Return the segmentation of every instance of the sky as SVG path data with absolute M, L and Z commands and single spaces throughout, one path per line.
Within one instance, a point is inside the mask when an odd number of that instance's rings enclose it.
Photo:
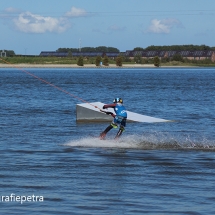
M 41 51 L 55 51 L 59 48 L 69 48 L 92 47 L 104 46 L 117 48 L 122 52 L 128 50 L 132 50 L 136 47 L 144 48 L 153 45 L 204 45 L 215 47 L 215 0 L 107 0 L 25 0 L 2 0 L 0 6 L 0 50 L 12 50 L 17 54 L 39 55 Z

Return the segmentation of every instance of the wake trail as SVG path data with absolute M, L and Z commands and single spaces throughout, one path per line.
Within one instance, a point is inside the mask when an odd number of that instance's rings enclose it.
M 181 149 L 187 149 L 204 150 L 215 151 L 215 142 L 204 138 L 200 139 L 202 140 L 197 140 L 193 138 L 187 137 L 173 136 L 156 133 L 157 134 L 138 135 L 140 136 L 132 135 L 124 136 L 117 140 L 111 139 L 111 138 L 104 140 L 100 140 L 99 138 L 89 137 L 85 137 L 72 140 L 62 145 L 71 147 L 88 148 L 105 148 L 126 149 L 149 150 L 157 149 L 163 149 L 167 150 L 170 149 L 174 150 Z

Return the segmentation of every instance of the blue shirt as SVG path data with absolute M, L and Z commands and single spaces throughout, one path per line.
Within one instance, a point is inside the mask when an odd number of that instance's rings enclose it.
M 114 110 L 117 116 L 119 116 L 127 118 L 127 114 L 126 109 L 121 103 L 117 103 L 115 107 L 114 106 Z

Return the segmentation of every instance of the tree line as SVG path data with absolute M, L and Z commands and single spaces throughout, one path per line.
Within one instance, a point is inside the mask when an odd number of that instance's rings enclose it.
M 133 51 L 208 51 L 210 50 L 215 51 L 215 47 L 212 47 L 204 45 L 179 45 L 161 46 L 156 46 L 152 45 L 145 48 L 139 47 L 134 48 Z M 98 47 L 85 47 L 81 48 L 81 53 L 82 52 L 102 52 L 109 53 L 111 52 L 120 53 L 119 49 L 112 47 L 100 46 Z M 57 49 L 57 52 L 79 52 L 80 50 L 77 48 L 61 48 Z
M 145 48 L 146 49 L 139 47 L 134 48 L 134 51 L 210 51 L 210 50 L 214 51 L 215 49 L 215 47 L 212 47 L 204 45 L 179 45 L 163 46 L 156 46 L 152 45 Z
M 80 52 L 78 51 L 85 52 L 99 52 L 112 53 L 110 52 L 118 53 L 120 52 L 119 49 L 112 47 L 100 46 L 98 47 L 83 47 L 79 49 L 80 48 L 59 48 L 55 51 L 60 52 Z
M 212 47 L 204 45 L 194 45 L 190 44 L 192 45 L 179 45 L 161 46 L 156 46 L 152 45 L 145 48 L 139 47 L 134 48 L 133 51 L 211 51 L 215 51 L 215 47 Z M 81 50 L 81 52 L 93 52 L 116 53 L 120 53 L 120 50 L 114 47 L 99 46 L 97 47 L 82 47 Z M 80 50 L 79 48 L 59 48 L 55 51 L 58 52 L 66 52 L 68 53 L 79 52 Z M 2 52 L 6 52 L 7 57 L 12 57 L 16 55 L 14 51 L 12 50 L 0 50 L 0 54 Z

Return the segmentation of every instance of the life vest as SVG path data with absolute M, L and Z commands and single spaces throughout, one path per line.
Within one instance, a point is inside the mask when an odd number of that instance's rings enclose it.
M 117 103 L 115 107 L 114 106 L 114 110 L 117 116 L 119 116 L 127 118 L 127 114 L 126 109 L 121 103 Z

